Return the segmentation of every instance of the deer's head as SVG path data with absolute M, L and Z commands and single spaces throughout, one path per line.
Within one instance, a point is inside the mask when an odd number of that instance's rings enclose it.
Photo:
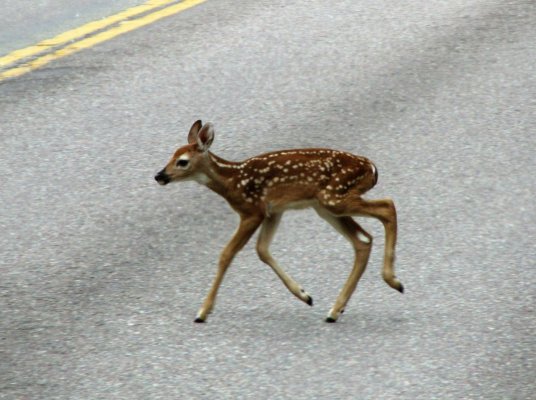
M 177 149 L 165 167 L 155 176 L 155 180 L 162 186 L 175 181 L 191 180 L 202 181 L 206 178 L 204 165 L 206 162 L 209 148 L 214 138 L 214 129 L 212 123 L 207 123 L 203 125 L 201 120 L 197 120 L 192 126 L 188 135 L 188 144 Z

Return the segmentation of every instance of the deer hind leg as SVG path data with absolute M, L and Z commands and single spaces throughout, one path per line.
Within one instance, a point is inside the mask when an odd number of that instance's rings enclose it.
M 230 241 L 224 249 L 221 254 L 216 275 L 210 290 L 203 304 L 196 317 L 195 322 L 205 322 L 209 314 L 213 308 L 217 293 L 227 269 L 231 263 L 234 257 L 245 245 L 260 225 L 263 219 L 262 217 L 253 217 L 249 218 L 242 218 L 239 227 Z
M 353 268 L 349 276 L 337 298 L 335 303 L 327 315 L 326 322 L 335 322 L 344 310 L 347 304 L 356 288 L 358 282 L 366 268 L 371 250 L 372 244 L 372 236 L 367 233 L 362 227 L 349 216 L 338 217 L 321 208 L 315 209 L 319 215 L 329 223 L 351 243 L 355 251 L 355 258 Z
M 281 280 L 291 293 L 295 295 L 299 299 L 311 306 L 313 305 L 313 300 L 311 296 L 279 266 L 275 260 L 271 255 L 269 251 L 269 247 L 281 219 L 282 213 L 274 214 L 264 220 L 258 240 L 257 245 L 257 252 L 261 260 L 272 268 L 272 269 Z
M 396 277 L 394 270 L 395 247 L 397 238 L 397 220 L 396 209 L 393 201 L 389 199 L 377 200 L 365 200 L 360 197 L 354 198 L 350 197 L 333 205 L 327 205 L 329 211 L 338 216 L 343 215 L 356 215 L 375 218 L 381 221 L 384 227 L 385 233 L 385 239 L 384 260 L 382 272 L 382 276 L 385 282 L 391 287 L 403 293 L 404 289 L 402 284 Z

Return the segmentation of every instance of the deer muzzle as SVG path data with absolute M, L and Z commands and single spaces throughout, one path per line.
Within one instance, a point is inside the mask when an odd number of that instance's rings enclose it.
M 165 185 L 169 183 L 170 182 L 170 178 L 166 173 L 164 169 L 163 169 L 156 174 L 155 179 L 160 185 Z

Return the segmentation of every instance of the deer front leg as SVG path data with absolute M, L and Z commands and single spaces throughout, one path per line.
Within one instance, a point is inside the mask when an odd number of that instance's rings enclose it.
M 194 322 L 200 323 L 206 321 L 208 314 L 212 311 L 217 293 L 227 269 L 231 263 L 234 257 L 245 245 L 262 222 L 263 217 L 242 217 L 238 228 L 234 235 L 222 252 L 220 256 L 217 272 L 210 290 Z
M 269 247 L 279 224 L 282 214 L 278 213 L 270 216 L 264 220 L 258 240 L 257 245 L 257 252 L 261 260 L 272 268 L 272 269 L 281 280 L 291 293 L 295 295 L 299 299 L 311 306 L 313 305 L 313 298 L 293 279 L 282 269 L 271 255 L 269 251 Z

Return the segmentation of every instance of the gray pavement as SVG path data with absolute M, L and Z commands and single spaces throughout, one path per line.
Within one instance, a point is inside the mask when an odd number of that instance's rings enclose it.
M 2 4 L 0 15 L 0 56 L 21 48 L 35 44 L 43 40 L 52 38 L 66 30 L 73 29 L 89 22 L 103 18 L 128 8 L 144 3 L 144 0 L 78 0 L 74 2 L 66 0 L 18 0 Z
M 52 64 L 23 77 L 0 84 L 0 399 L 243 399 L 535 399 L 536 353 L 535 203 L 536 103 L 536 5 L 531 1 L 425 1 L 380 3 L 375 1 L 306 2 L 210 0 L 200 6 Z M 376 238 L 368 269 L 338 324 L 322 322 L 350 270 L 352 248 L 310 210 L 286 214 L 272 248 L 275 258 L 316 300 L 312 309 L 291 296 L 271 271 L 257 259 L 252 243 L 237 257 L 224 282 L 215 311 L 206 324 L 191 323 L 214 275 L 217 256 L 238 222 L 222 199 L 193 182 L 159 188 L 152 175 L 164 165 L 176 145 L 185 143 L 188 127 L 197 117 L 214 122 L 217 131 L 213 151 L 228 159 L 242 159 L 260 152 L 291 147 L 329 146 L 365 155 L 377 164 L 381 179 L 368 198 L 393 197 L 400 219 L 396 270 L 407 291 L 403 296 L 385 285 L 380 276 L 383 241 L 381 225 L 368 219 L 362 223 Z

